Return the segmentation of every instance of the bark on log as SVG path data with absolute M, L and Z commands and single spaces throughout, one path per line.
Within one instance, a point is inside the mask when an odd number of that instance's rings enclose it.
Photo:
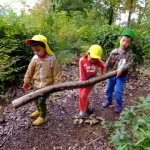
M 94 77 L 89 80 L 81 82 L 80 81 L 74 82 L 68 82 L 57 84 L 50 86 L 45 87 L 41 89 L 35 91 L 25 95 L 19 98 L 14 100 L 13 102 L 12 100 L 12 104 L 14 108 L 19 108 L 19 107 L 24 105 L 34 100 L 40 96 L 44 95 L 45 94 L 50 94 L 56 92 L 62 91 L 65 90 L 69 90 L 79 88 L 83 88 L 88 86 L 93 85 L 97 83 L 107 79 L 111 77 L 116 75 L 117 73 L 117 71 L 113 71 L 111 72 L 106 73 L 103 75 Z

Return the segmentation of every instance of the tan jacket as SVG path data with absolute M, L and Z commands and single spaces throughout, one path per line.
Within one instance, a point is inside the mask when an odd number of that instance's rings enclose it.
M 48 55 L 44 60 L 40 60 L 37 55 L 34 55 L 29 65 L 26 73 L 24 79 L 24 83 L 32 84 L 31 83 L 33 80 L 33 87 L 36 89 L 42 88 L 46 86 L 53 85 L 61 82 L 61 78 L 60 67 L 55 57 L 56 56 L 50 56 Z

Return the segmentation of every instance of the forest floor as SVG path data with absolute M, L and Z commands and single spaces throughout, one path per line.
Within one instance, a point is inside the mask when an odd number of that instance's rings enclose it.
M 78 113 L 78 89 L 68 90 L 56 93 L 51 94 L 47 102 L 47 107 L 48 121 L 40 126 L 33 126 L 32 123 L 33 119 L 29 118 L 29 114 L 35 110 L 35 106 L 33 103 L 29 103 L 16 109 L 12 107 L 11 103 L 4 104 L 3 101 L 0 101 L 0 150 L 114 150 L 113 146 L 109 144 L 108 136 L 102 126 L 102 122 L 107 121 L 115 121 L 119 119 L 120 114 L 114 112 L 114 107 L 103 109 L 102 105 L 105 101 L 105 91 L 106 81 L 104 81 L 96 84 L 90 96 L 92 102 L 94 106 L 95 110 L 93 115 L 84 119 L 77 119 L 76 117 Z M 134 104 L 134 101 L 136 101 L 141 97 L 150 94 L 150 76 L 149 71 L 142 73 L 138 71 L 134 73 L 127 83 L 125 88 L 124 93 L 125 102 L 123 107 L 127 108 Z M 63 82 L 78 81 L 78 64 L 73 63 L 62 67 Z M 10 102 L 16 98 L 20 97 L 24 94 L 20 87 L 12 87 L 6 94 L 8 97 Z

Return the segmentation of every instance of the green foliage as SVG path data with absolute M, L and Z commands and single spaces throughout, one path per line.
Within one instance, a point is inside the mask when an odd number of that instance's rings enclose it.
M 85 0 L 87 1 L 83 0 L 78 0 L 74 1 L 66 0 L 64 1 L 62 1 L 61 4 L 60 10 L 63 10 L 64 12 L 64 10 L 68 12 L 73 11 L 80 11 L 84 12 L 87 8 L 91 8 L 92 4 L 93 1 L 91 0 Z
M 150 60 L 150 43 L 148 43 L 144 45 L 143 48 L 143 53 L 145 54 L 144 57 L 146 59 Z
M 96 0 L 94 4 L 93 2 L 93 9 L 98 13 L 96 13 L 100 18 L 101 21 L 105 23 L 103 24 L 107 24 L 112 25 L 115 21 L 118 14 L 119 13 L 115 10 L 119 9 L 120 4 L 120 0 L 110 0 L 112 1 L 106 0 L 101 1 L 103 0 Z
M 107 131 L 110 135 L 110 143 L 111 143 L 115 146 L 116 150 L 142 150 L 140 149 L 149 150 L 150 148 L 150 115 L 149 117 L 150 109 L 150 95 L 149 95 L 145 98 L 141 97 L 139 102 L 137 102 L 135 106 L 131 106 L 128 110 L 127 108 L 122 112 L 119 120 L 114 122 L 115 123 L 109 122 L 107 122 L 103 123 L 104 128 L 108 130 Z
M 21 29 L 20 26 L 14 25 L 8 25 L 10 26 L 3 24 L 5 25 L 0 26 L 0 32 L 4 34 L 3 35 L 0 39 L 0 64 L 1 68 L 0 73 L 0 85 L 1 94 L 10 86 L 19 84 L 23 79 L 22 79 L 25 72 L 30 59 L 31 59 L 32 55 L 31 57 L 32 51 L 28 48 L 30 47 L 25 46 L 25 39 L 29 36 L 27 32 L 26 35 L 19 29 Z
M 142 32 L 144 31 L 142 30 L 137 30 L 136 33 L 136 38 L 133 42 L 132 50 L 135 55 L 134 56 L 134 60 L 135 66 L 137 66 L 144 63 L 144 59 L 149 59 L 150 51 L 150 43 L 149 45 L 150 41 L 149 32 L 147 31 Z
M 68 16 L 66 11 L 60 11 L 62 12 L 49 13 L 49 14 L 46 19 L 46 22 L 48 22 L 48 24 L 45 24 L 41 31 L 41 34 L 43 34 L 47 37 L 50 42 L 50 44 L 55 53 L 55 54 L 59 59 L 63 54 L 65 50 L 66 52 L 66 54 L 64 59 L 60 59 L 61 62 L 67 62 L 64 60 L 68 60 L 69 57 L 70 59 L 70 55 L 79 56 L 82 52 L 85 53 L 88 49 L 91 44 L 91 43 L 95 38 L 98 32 L 98 27 L 99 21 L 84 17 L 82 13 L 80 11 L 76 11 L 72 12 L 72 16 Z M 91 14 L 87 13 L 87 17 L 88 16 Z M 94 16 L 94 12 L 92 16 L 93 18 Z M 86 50 L 85 48 L 86 46 Z
M 106 56 L 107 58 L 107 56 L 110 52 L 110 50 L 111 52 L 113 48 L 114 50 L 114 46 L 116 42 L 116 41 L 120 35 L 119 36 L 120 30 L 121 29 L 117 26 L 113 26 L 105 25 L 101 27 L 100 26 L 99 32 L 95 41 L 93 42 L 98 44 L 101 45 L 104 51 L 104 56 Z

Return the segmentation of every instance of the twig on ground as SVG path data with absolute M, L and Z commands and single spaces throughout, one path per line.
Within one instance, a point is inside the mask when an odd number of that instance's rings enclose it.
M 13 124 L 10 130 L 9 130 L 6 136 L 0 145 L 0 149 L 2 147 L 9 138 L 11 135 L 12 137 L 12 133 L 14 126 Z
M 83 150 L 88 146 L 92 144 L 102 138 L 100 137 L 99 137 L 95 139 L 86 144 L 81 150 Z M 95 145 L 95 144 L 94 143 L 94 145 Z

